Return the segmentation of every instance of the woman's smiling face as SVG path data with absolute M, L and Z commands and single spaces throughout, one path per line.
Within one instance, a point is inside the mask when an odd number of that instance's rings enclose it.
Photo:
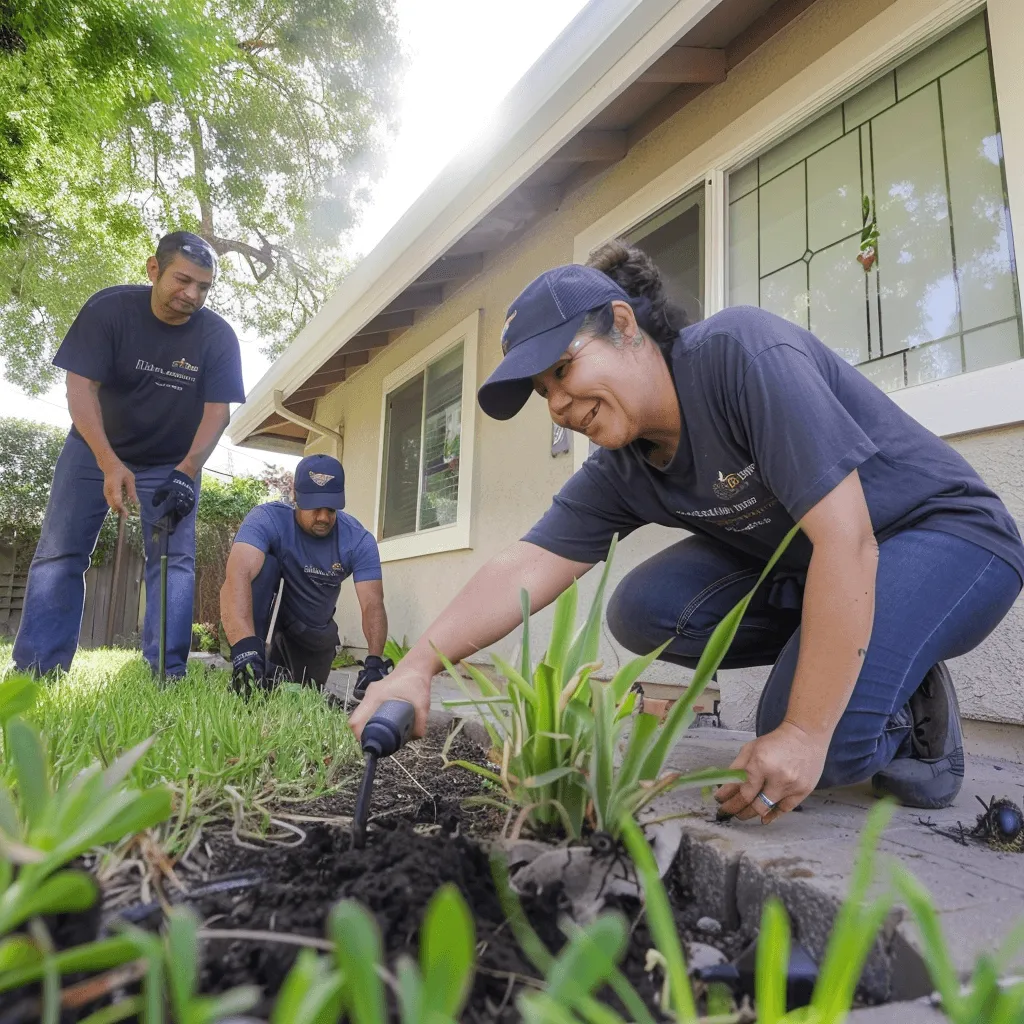
M 535 390 L 548 404 L 551 417 L 556 424 L 585 435 L 601 447 L 621 448 L 640 437 L 651 410 L 651 357 L 662 360 L 654 345 L 644 340 L 628 302 L 612 302 L 615 328 L 610 339 L 581 331 L 557 363 L 532 379 Z

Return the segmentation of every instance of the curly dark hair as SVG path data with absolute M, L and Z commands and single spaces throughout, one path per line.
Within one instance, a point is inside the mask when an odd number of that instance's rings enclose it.
M 660 272 L 650 257 L 639 248 L 619 239 L 612 239 L 591 250 L 586 265 L 604 273 L 623 289 L 631 299 L 647 299 L 635 309 L 639 326 L 648 334 L 667 357 L 681 329 L 688 325 L 689 320 L 685 312 L 667 298 Z M 610 302 L 605 308 L 596 311 L 587 318 L 584 327 L 600 336 L 609 335 L 614 319 Z

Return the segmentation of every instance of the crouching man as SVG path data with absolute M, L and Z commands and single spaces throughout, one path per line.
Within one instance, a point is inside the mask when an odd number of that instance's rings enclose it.
M 234 687 L 244 691 L 254 684 L 266 687 L 281 679 L 325 685 L 340 641 L 334 616 L 342 582 L 351 575 L 362 614 L 362 627 L 369 653 L 357 680 L 354 697 L 359 702 L 369 684 L 385 676 L 394 665 L 382 657 L 388 626 L 384 604 L 381 563 L 375 538 L 353 517 L 345 513 L 344 472 L 339 461 L 323 454 L 302 459 L 295 470 L 293 489 L 294 508 L 282 501 L 260 504 L 247 515 L 236 535 L 227 561 L 226 578 L 221 590 L 221 620 L 231 648 Z M 281 598 L 275 618 L 273 611 L 282 582 Z

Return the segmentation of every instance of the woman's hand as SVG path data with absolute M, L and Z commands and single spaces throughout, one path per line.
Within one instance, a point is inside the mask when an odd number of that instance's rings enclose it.
M 719 813 L 745 820 L 758 816 L 766 824 L 798 806 L 814 789 L 823 771 L 830 740 L 829 736 L 809 734 L 790 722 L 784 721 L 778 728 L 744 745 L 730 768 L 747 771 L 747 782 L 724 784 L 714 796 L 721 805 Z M 761 792 L 777 806 L 770 808 L 757 796 Z
M 357 740 L 361 738 L 362 729 L 379 706 L 389 699 L 405 700 L 413 704 L 416 714 L 412 738 L 425 736 L 430 703 L 431 683 L 432 676 L 429 670 L 419 671 L 406 656 L 392 673 L 376 681 L 367 688 L 365 697 L 350 717 L 349 723 L 355 733 Z

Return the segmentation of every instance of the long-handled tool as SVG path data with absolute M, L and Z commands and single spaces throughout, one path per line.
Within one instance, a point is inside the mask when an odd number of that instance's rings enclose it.
M 169 535 L 173 528 L 170 517 L 165 515 L 155 525 L 154 530 L 158 545 L 160 560 L 160 594 L 158 648 L 158 679 L 161 684 L 165 683 L 166 675 L 165 669 L 166 651 L 167 601 L 167 583 Z
M 413 705 L 407 701 L 394 699 L 384 702 L 365 725 L 362 734 L 362 748 L 366 758 L 366 766 L 357 799 L 353 821 L 353 845 L 360 850 L 365 846 L 366 830 L 372 788 L 378 758 L 394 755 L 407 740 L 415 722 L 415 710 Z

